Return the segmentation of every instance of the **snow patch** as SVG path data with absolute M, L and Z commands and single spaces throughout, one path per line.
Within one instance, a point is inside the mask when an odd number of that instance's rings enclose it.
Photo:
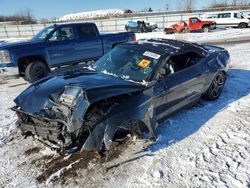
M 125 10 L 121 9 L 107 9 L 105 10 L 101 10 L 89 11 L 76 13 L 70 14 L 65 15 L 57 19 L 59 20 L 56 21 L 63 21 L 74 20 L 91 19 L 107 17 L 116 16 L 125 14 Z

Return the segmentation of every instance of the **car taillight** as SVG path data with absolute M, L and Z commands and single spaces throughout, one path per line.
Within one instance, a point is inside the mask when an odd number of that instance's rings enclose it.
M 132 41 L 136 41 L 136 36 L 137 35 L 133 34 L 132 39 Z

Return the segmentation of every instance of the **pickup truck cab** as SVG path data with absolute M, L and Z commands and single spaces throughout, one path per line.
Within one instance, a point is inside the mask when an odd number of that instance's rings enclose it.
M 202 20 L 197 17 L 193 17 L 189 18 L 189 20 L 188 27 L 189 31 L 198 31 L 209 32 L 211 30 L 216 28 L 216 22 L 212 21 L 204 20 Z
M 15 74 L 26 78 L 27 81 L 33 82 L 47 75 L 53 67 L 60 67 L 66 65 L 70 65 L 93 60 L 96 60 L 111 49 L 118 44 L 129 41 L 135 41 L 135 34 L 131 32 L 116 33 L 108 34 L 100 34 L 97 27 L 94 23 L 71 23 L 69 24 L 62 24 L 58 25 L 56 24 L 45 28 L 35 35 L 31 40 L 12 43 L 0 43 L 0 72 L 13 75 Z
M 182 22 L 173 25 L 169 28 L 165 28 L 164 31 L 167 34 L 175 33 L 176 32 L 180 33 L 185 32 L 199 31 L 208 32 L 211 30 L 216 28 L 216 22 L 212 21 L 202 20 L 197 17 L 191 17 L 188 19 L 188 23 L 184 22 L 186 21 L 180 21 Z

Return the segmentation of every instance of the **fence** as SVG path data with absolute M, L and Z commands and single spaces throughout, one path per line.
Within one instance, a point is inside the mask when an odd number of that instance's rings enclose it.
M 124 18 L 117 18 L 98 20 L 87 20 L 89 22 L 95 22 L 101 32 L 118 32 L 125 31 L 124 27 L 128 20 L 144 20 L 148 22 L 153 22 L 157 24 L 160 29 L 162 29 L 169 26 L 174 23 L 180 22 L 182 20 L 187 21 L 189 17 L 194 16 L 199 16 L 205 12 L 197 12 L 193 13 L 171 14 L 156 15 L 150 16 L 145 15 L 141 16 L 130 17 Z M 45 27 L 52 24 L 34 24 L 30 25 L 6 25 L 0 26 L 0 38 L 29 38 L 33 36 Z M 249 13 L 250 11 L 250 10 L 245 10 L 241 12 Z M 85 20 L 84 20 L 85 23 L 87 21 Z M 75 21 L 78 22 L 80 21 Z

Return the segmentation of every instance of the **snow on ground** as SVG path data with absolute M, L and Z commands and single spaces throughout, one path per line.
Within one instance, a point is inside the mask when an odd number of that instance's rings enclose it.
M 16 116 L 9 108 L 15 104 L 11 101 L 28 85 L 21 79 L 14 79 L 0 82 L 0 180 L 0 187 L 42 187 L 46 185 L 46 180 L 38 184 L 37 179 L 42 174 L 47 176 L 47 186 L 66 187 L 169 187 L 250 187 L 250 87 L 249 83 L 250 77 L 250 54 L 249 43 L 226 46 L 231 55 L 231 66 L 225 88 L 220 98 L 216 101 L 210 102 L 203 100 L 196 106 L 180 112 L 161 125 L 158 130 L 158 138 L 156 143 L 144 151 L 144 148 L 149 144 L 142 140 L 135 140 L 118 158 L 103 164 L 96 164 L 92 161 L 87 167 L 78 168 L 68 177 L 66 169 L 72 168 L 73 164 L 66 164 L 51 171 L 45 170 L 51 167 L 46 164 L 53 166 L 53 158 L 58 159 L 59 155 L 50 150 L 40 143 L 32 138 L 24 139 L 16 129 L 14 123 Z M 105 168 L 130 158 L 135 155 L 141 155 L 141 157 L 131 160 L 106 171 Z M 228 35 L 232 38 L 242 32 L 248 36 L 247 30 L 235 30 L 234 36 L 230 30 L 220 36 Z M 204 35 L 199 33 L 185 35 L 194 40 L 201 39 L 195 35 Z M 52 179 L 59 175 L 66 177 L 56 181 Z M 67 156 L 60 162 L 63 164 L 71 156 Z M 215 31 L 214 38 L 219 38 L 219 34 Z M 155 33 L 150 34 L 155 37 Z
M 230 29 L 217 29 L 208 33 L 193 33 L 173 34 L 164 34 L 163 32 L 143 33 L 137 33 L 136 36 L 137 40 L 141 39 L 146 38 L 148 39 L 153 37 L 156 38 L 176 39 L 188 40 L 189 41 L 196 42 L 200 42 L 212 40 L 232 39 L 242 37 L 250 37 L 250 28 L 244 29 L 228 28 Z
M 59 18 L 58 17 L 58 21 L 62 21 L 77 20 L 88 19 L 101 18 L 105 17 L 121 15 L 125 14 L 125 10 L 121 9 L 104 9 L 106 10 L 101 10 L 89 11 L 76 13 L 70 14 L 65 15 Z

